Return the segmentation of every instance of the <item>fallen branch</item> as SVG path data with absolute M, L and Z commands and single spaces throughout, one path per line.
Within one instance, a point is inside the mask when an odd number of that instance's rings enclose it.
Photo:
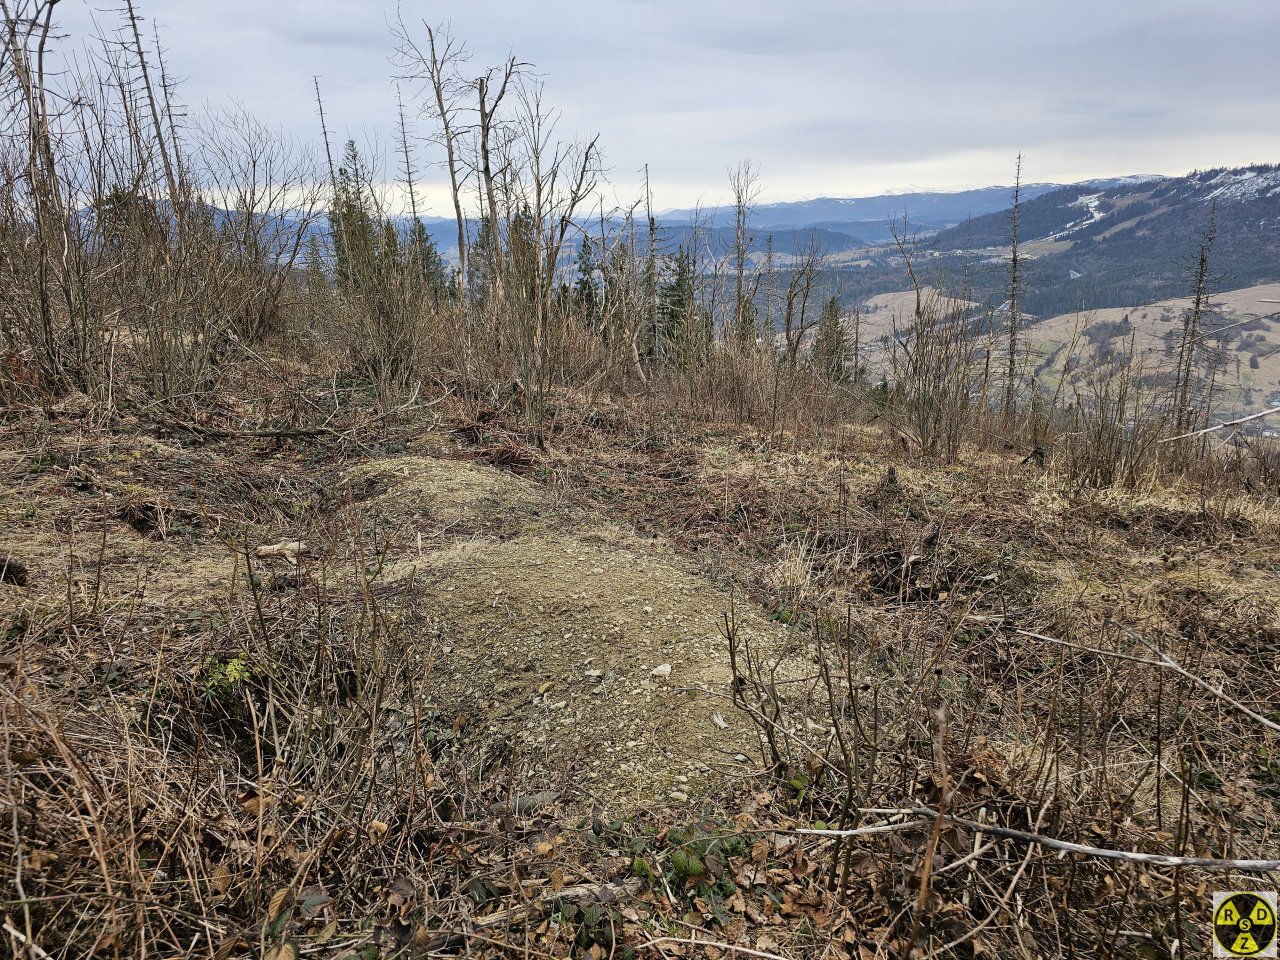
M 1135 640 L 1144 646 L 1158 657 L 1160 665 L 1179 674 L 1271 730 L 1280 732 L 1280 725 L 1246 706 L 1219 688 L 1215 687 L 1182 666 L 1163 652 L 1135 634 L 1126 631 Z
M 1162 445 L 1180 440 L 1194 438 L 1223 429 L 1236 427 L 1242 424 L 1276 414 L 1280 412 L 1280 406 L 1254 414 L 1192 432 L 1159 441 Z
M 926 960 L 952 951 L 977 936 L 980 932 L 993 923 L 1001 911 L 1007 909 L 1015 890 L 1031 861 L 1033 848 L 1029 846 L 1019 867 L 995 906 L 983 920 L 960 936 L 941 947 L 930 951 Z M 1046 801 L 1037 816 L 1034 828 L 1038 830 L 1049 807 L 1049 801 Z
M 786 830 L 775 829 L 767 832 L 778 834 L 811 835 L 853 837 L 900 831 L 925 825 L 929 821 L 921 819 L 917 819 L 894 824 L 883 824 L 840 831 L 835 834 L 831 831 L 810 828 Z
M 11 923 L 7 921 L 3 923 L 3 930 L 20 943 L 26 947 L 31 956 L 38 960 L 52 960 L 52 955 L 47 952 L 30 940 L 23 934 L 16 929 Z
M 1251 873 L 1267 873 L 1280 871 L 1280 860 L 1255 860 L 1188 857 L 1144 853 L 1083 845 L 1046 836 L 1036 833 L 981 823 L 926 807 L 915 807 L 909 811 L 921 817 L 933 819 L 940 816 L 945 820 L 981 833 L 1007 838 L 1086 856 L 1171 867 L 1191 867 L 1213 870 L 1232 870 Z M 830 837 L 860 836 L 865 830 L 822 830 L 815 829 L 793 832 Z
M 667 944 L 710 948 L 729 951 L 766 960 L 790 960 L 779 955 L 721 942 L 699 939 L 693 936 L 686 938 L 668 936 L 652 939 L 639 944 L 638 947 L 661 950 L 661 944 Z
M 1017 634 L 1058 645 L 1067 648 L 1170 670 L 1177 673 L 1272 731 L 1280 732 L 1280 725 L 1255 711 L 1185 668 L 1143 638 L 1129 630 L 1125 629 L 1127 635 L 1155 655 L 1157 659 L 1147 658 L 1075 644 L 1055 638 L 1024 630 L 1015 630 Z

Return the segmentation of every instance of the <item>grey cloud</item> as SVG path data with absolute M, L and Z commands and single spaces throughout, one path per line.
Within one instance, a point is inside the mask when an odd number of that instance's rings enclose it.
M 771 197 L 874 192 L 909 182 L 941 188 L 1007 180 L 1013 151 L 1026 153 L 1028 175 L 1037 180 L 1143 172 L 1183 172 L 1179 165 L 1203 166 L 1280 158 L 1280 135 L 1266 121 L 1280 113 L 1280 92 L 1272 78 L 1280 5 L 1270 0 L 1078 0 L 1074 4 L 995 0 L 651 0 L 434 2 L 401 0 L 407 22 L 448 20 L 473 51 L 472 73 L 515 52 L 546 75 L 548 101 L 563 108 L 562 132 L 601 133 L 620 191 L 634 188 L 639 168 L 648 161 L 663 205 L 675 206 L 723 194 L 726 168 L 748 155 L 758 162 Z M 162 24 L 172 72 L 188 78 L 183 94 L 192 104 L 233 98 L 306 140 L 317 139 L 310 77 L 321 74 L 334 130 L 390 140 L 394 110 L 389 19 L 396 15 L 396 1 L 262 0 L 140 0 L 143 12 Z M 85 0 L 70 0 L 59 7 L 73 37 L 88 29 Z

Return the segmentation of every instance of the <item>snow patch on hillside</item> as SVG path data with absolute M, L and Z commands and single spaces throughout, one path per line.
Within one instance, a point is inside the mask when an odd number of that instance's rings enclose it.
M 1096 194 L 1084 195 L 1071 202 L 1068 206 L 1087 210 L 1087 216 L 1068 224 L 1061 230 L 1044 238 L 1049 241 L 1061 239 L 1067 235 L 1089 226 L 1105 218 L 1106 214 L 1100 210 L 1100 203 L 1103 193 Z
M 1211 179 L 1200 184 L 1211 191 L 1202 198 L 1207 201 L 1218 200 L 1233 202 L 1246 202 L 1257 199 L 1277 195 L 1280 191 L 1280 170 L 1268 170 L 1262 171 L 1247 169 L 1221 171 Z

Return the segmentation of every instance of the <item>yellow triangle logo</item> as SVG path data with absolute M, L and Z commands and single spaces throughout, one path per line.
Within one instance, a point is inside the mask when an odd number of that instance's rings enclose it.
M 1250 934 L 1246 933 L 1241 933 L 1237 938 L 1232 948 L 1232 952 L 1239 955 L 1248 956 L 1255 954 L 1260 950 L 1259 946 Z

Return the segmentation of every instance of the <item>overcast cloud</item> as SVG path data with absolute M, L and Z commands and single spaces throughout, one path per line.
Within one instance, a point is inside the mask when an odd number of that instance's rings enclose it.
M 746 157 L 759 165 L 766 201 L 869 195 L 912 187 L 951 189 L 1009 182 L 1016 152 L 1023 151 L 1028 180 L 1064 182 L 1133 173 L 1180 174 L 1197 167 L 1280 161 L 1280 89 L 1274 66 L 1280 51 L 1280 3 L 1275 0 L 1019 0 L 594 0 L 490 0 L 484 3 L 402 1 L 406 21 L 448 21 L 470 48 L 475 73 L 513 52 L 545 76 L 548 100 L 563 111 L 562 131 L 600 135 L 619 195 L 634 193 L 642 165 L 649 163 L 659 208 L 723 202 L 727 168 Z M 320 74 L 330 121 L 340 135 L 389 143 L 395 111 L 390 22 L 397 10 L 394 0 L 354 3 L 349 0 L 140 0 L 140 11 L 159 24 L 171 72 L 185 79 L 181 94 L 193 108 L 238 99 L 259 117 L 309 141 L 318 141 L 311 76 Z M 63 0 L 61 21 L 73 41 L 92 30 L 91 15 L 110 25 L 116 16 L 103 4 Z M 442 193 L 435 190 L 433 213 L 446 214 Z

